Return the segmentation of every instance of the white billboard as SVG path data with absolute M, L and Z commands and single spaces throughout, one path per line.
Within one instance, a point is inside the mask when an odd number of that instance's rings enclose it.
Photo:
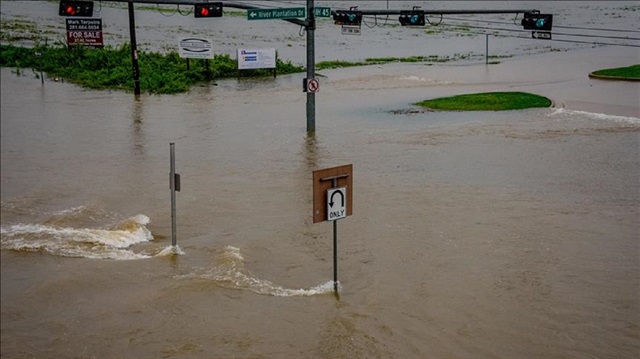
M 179 44 L 179 55 L 181 58 L 214 59 L 214 54 L 212 48 L 212 44 L 210 40 L 202 38 L 181 38 Z
M 276 68 L 276 50 L 272 48 L 268 49 L 238 49 L 237 52 L 238 69 L 240 70 L 249 69 Z

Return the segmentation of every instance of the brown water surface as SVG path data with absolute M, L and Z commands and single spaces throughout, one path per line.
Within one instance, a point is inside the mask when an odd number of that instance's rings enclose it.
M 1 69 L 1 357 L 158 358 L 636 358 L 640 353 L 640 119 L 637 83 L 597 81 L 586 77 L 594 69 L 621 66 L 638 59 L 636 49 L 588 48 L 567 52 L 517 58 L 489 68 L 483 64 L 409 64 L 324 71 L 317 100 L 317 134 L 309 138 L 305 131 L 305 97 L 299 89 L 303 74 L 258 80 L 223 80 L 174 96 L 133 95 L 114 91 L 94 91 L 47 79 L 44 86 L 28 72 L 18 76 L 8 68 Z M 338 222 L 340 300 L 332 294 L 332 225 L 311 223 L 312 170 L 350 163 L 354 165 L 354 215 Z M 555 102 L 554 108 L 499 112 L 424 112 L 411 104 L 423 99 L 479 91 L 527 91 L 547 96 Z M 175 141 L 177 169 L 183 182 L 177 197 L 179 255 L 170 254 L 169 143 Z

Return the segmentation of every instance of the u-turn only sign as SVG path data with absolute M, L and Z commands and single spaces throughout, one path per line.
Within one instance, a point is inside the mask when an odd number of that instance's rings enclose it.
M 347 187 L 342 187 L 338 188 L 332 188 L 327 190 L 327 217 L 329 221 L 332 221 L 344 218 L 346 218 L 347 214 L 346 205 L 347 191 Z

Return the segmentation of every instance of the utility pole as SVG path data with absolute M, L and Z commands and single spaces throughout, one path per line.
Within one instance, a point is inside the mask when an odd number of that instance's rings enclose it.
M 141 92 L 140 89 L 140 75 L 138 61 L 137 45 L 136 36 L 135 25 L 134 4 L 134 0 L 129 0 L 128 3 L 129 25 L 130 27 L 131 49 L 132 65 L 133 70 L 134 90 L 134 95 L 139 96 Z

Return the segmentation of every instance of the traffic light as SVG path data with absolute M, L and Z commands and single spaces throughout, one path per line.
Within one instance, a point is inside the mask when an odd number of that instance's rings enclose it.
M 362 11 L 350 10 L 336 10 L 333 16 L 334 23 L 338 25 L 360 25 L 362 20 Z
M 220 2 L 213 2 L 209 3 L 195 4 L 194 15 L 196 18 L 209 17 L 223 17 L 223 4 Z
M 93 17 L 93 1 L 63 1 L 65 0 L 59 2 L 59 16 L 72 16 Z
M 399 16 L 399 21 L 402 26 L 425 26 L 425 16 L 424 11 L 420 10 L 413 10 L 409 11 L 401 11 L 400 18 Z
M 552 23 L 553 15 L 551 14 L 529 13 L 524 13 L 524 17 L 521 23 L 525 30 L 532 30 L 551 31 L 552 27 Z

